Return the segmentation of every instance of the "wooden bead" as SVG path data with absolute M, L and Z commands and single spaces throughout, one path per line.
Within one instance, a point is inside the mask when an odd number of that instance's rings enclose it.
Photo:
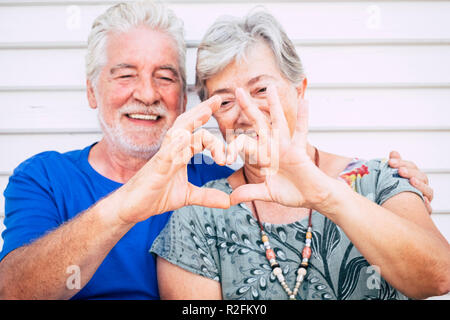
M 307 272 L 308 271 L 304 268 L 300 268 L 297 270 L 297 274 L 305 276 Z
M 273 249 L 269 249 L 267 250 L 266 251 L 266 256 L 267 260 L 275 259 L 276 258 L 275 251 L 274 253 Z
M 307 232 L 306 235 L 306 239 L 311 239 L 312 237 L 312 233 L 311 232 Z
M 269 240 L 267 235 L 263 235 L 261 238 L 263 242 L 264 244 L 264 242 L 268 242 Z
M 302 257 L 304 258 L 308 258 L 308 260 L 311 256 L 311 248 L 307 246 L 305 246 L 302 251 Z
M 275 268 L 279 268 L 281 266 L 275 261 L 276 262 L 272 264 L 271 262 L 271 267 L 273 271 Z
M 273 274 L 278 277 L 279 274 L 282 274 L 282 269 L 279 267 L 277 267 L 273 269 Z

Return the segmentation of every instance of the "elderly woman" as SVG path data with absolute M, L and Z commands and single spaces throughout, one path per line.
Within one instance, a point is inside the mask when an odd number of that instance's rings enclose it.
M 163 299 L 386 299 L 423 298 L 447 293 L 450 289 L 450 246 L 429 217 L 421 194 L 383 160 L 365 160 L 337 155 L 319 150 L 307 142 L 308 108 L 303 99 L 307 85 L 300 60 L 293 45 L 275 19 L 266 12 L 253 12 L 242 20 L 233 18 L 218 20 L 207 32 L 198 49 L 197 72 L 197 85 L 202 101 L 216 94 L 222 98 L 221 108 L 213 114 L 223 135 L 229 143 L 227 163 L 233 162 L 240 151 L 245 164 L 228 178 L 210 182 L 206 186 L 230 194 L 232 206 L 228 209 L 215 209 L 196 206 L 185 207 L 176 211 L 153 245 L 151 251 L 158 255 L 158 278 L 160 294 Z

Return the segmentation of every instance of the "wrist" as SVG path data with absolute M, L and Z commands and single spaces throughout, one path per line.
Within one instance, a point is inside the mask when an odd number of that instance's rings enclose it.
M 353 191 L 346 182 L 336 179 L 331 179 L 330 182 L 329 192 L 326 198 L 318 205 L 316 210 L 337 224 L 339 217 L 342 213 L 346 211 L 346 206 L 352 199 L 355 193 Z
M 109 228 L 120 233 L 125 233 L 135 225 L 135 222 L 127 221 L 123 219 L 123 214 L 127 209 L 123 206 L 127 202 L 122 194 L 122 190 L 118 189 L 107 197 L 99 201 L 96 205 L 96 210 L 98 215 L 104 224 Z

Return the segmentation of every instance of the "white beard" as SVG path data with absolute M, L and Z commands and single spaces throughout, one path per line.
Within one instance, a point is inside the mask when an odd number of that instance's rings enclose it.
M 166 134 L 170 127 L 170 125 L 166 125 L 157 132 L 152 132 L 154 136 L 152 144 L 139 144 L 134 141 L 129 134 L 130 130 L 125 131 L 120 122 L 120 117 L 116 118 L 115 125 L 109 126 L 104 119 L 102 111 L 104 109 L 99 106 L 98 113 L 98 117 L 101 128 L 106 138 L 109 139 L 113 146 L 114 146 L 122 152 L 133 157 L 148 160 L 158 151 Z M 136 126 L 132 129 L 132 133 L 137 134 L 141 133 L 144 134 L 149 132 L 149 128 L 141 126 Z M 120 110 L 120 114 L 129 113 L 138 109 L 134 106 L 125 106 Z M 164 115 L 167 113 L 165 106 L 157 106 L 158 113 Z M 142 110 L 141 106 L 140 110 Z

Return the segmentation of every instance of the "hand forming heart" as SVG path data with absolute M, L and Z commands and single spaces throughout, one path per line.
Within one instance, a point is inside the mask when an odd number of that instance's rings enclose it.
M 255 125 L 257 140 L 245 135 L 238 136 L 226 149 L 222 140 L 203 129 L 194 131 L 207 122 L 211 115 L 220 108 L 221 101 L 220 97 L 214 96 L 179 116 L 172 127 L 167 133 L 160 149 L 150 161 L 128 182 L 122 187 L 120 192 L 124 193 L 127 200 L 123 205 L 120 215 L 121 220 L 128 223 L 142 221 L 151 216 L 191 205 L 220 208 L 228 208 L 230 205 L 246 201 L 256 200 L 273 201 L 286 206 L 320 209 L 328 197 L 332 180 L 316 167 L 307 153 L 308 109 L 304 100 L 299 103 L 296 127 L 292 137 L 275 87 L 268 87 L 268 103 L 270 107 L 271 126 L 268 125 L 264 115 L 241 88 L 235 91 L 242 110 Z M 264 183 L 243 185 L 234 190 L 231 195 L 215 189 L 197 187 L 189 183 L 187 175 L 187 164 L 193 155 L 205 149 L 209 149 L 215 162 L 221 165 L 233 163 L 240 152 L 244 152 L 250 159 L 255 159 L 266 177 Z
M 296 126 L 292 136 L 289 127 L 275 87 L 268 86 L 267 91 L 271 125 L 268 125 L 264 115 L 252 101 L 247 93 L 241 89 L 236 90 L 236 96 L 243 111 L 254 124 L 258 135 L 257 141 L 243 134 L 231 142 L 228 148 L 227 163 L 232 162 L 236 159 L 238 153 L 244 149 L 246 159 L 262 159 L 258 163 L 265 178 L 264 182 L 256 184 L 248 184 L 242 185 L 235 189 L 230 196 L 232 205 L 243 201 L 259 200 L 276 202 L 286 206 L 312 208 L 318 210 L 326 210 L 328 197 L 335 186 L 335 180 L 328 176 L 316 167 L 308 153 L 308 144 L 307 140 L 308 128 L 308 109 L 307 102 L 301 98 L 298 105 Z M 246 151 L 244 145 L 251 146 Z M 268 149 L 269 157 L 264 155 Z

